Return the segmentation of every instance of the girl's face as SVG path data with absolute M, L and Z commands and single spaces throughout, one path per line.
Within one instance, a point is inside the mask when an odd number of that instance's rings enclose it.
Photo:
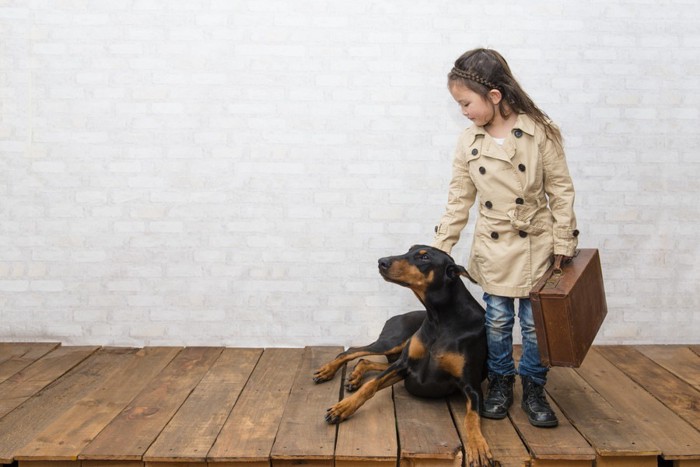
M 452 96 L 460 106 L 463 115 L 473 122 L 476 126 L 485 126 L 492 122 L 497 113 L 497 102 L 493 102 L 493 95 L 489 94 L 489 99 L 486 99 L 460 82 L 456 81 L 449 82 L 449 90 Z

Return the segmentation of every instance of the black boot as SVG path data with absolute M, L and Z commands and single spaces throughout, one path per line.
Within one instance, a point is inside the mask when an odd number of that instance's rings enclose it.
M 544 392 L 544 386 L 537 383 L 530 377 L 522 376 L 523 394 L 522 407 L 532 425 L 538 427 L 554 427 L 558 425 L 558 421 L 556 416 L 546 399 Z
M 481 413 L 483 417 L 494 419 L 502 419 L 506 417 L 509 409 L 513 402 L 513 386 L 515 378 L 514 375 L 492 375 L 489 381 L 488 393 Z

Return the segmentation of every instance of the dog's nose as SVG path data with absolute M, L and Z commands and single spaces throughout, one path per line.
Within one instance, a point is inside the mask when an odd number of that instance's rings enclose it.
M 391 262 L 388 258 L 382 258 L 378 260 L 378 266 L 380 270 L 385 270 L 389 269 Z

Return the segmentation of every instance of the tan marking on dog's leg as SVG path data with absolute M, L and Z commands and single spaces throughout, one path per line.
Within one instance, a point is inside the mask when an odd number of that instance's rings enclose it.
M 370 371 L 383 371 L 387 369 L 390 363 L 386 362 L 377 362 L 361 359 L 355 366 L 351 374 L 347 377 L 346 386 L 345 386 L 347 390 L 352 391 L 356 390 L 361 384 L 365 374 Z
M 342 366 L 346 363 L 362 356 L 372 355 L 372 352 L 366 351 L 359 351 L 342 356 L 336 357 L 335 359 L 319 368 L 314 374 L 313 378 L 316 383 L 319 383 L 331 380 Z
M 411 338 L 409 338 L 399 345 L 385 352 L 384 353 L 385 356 L 400 354 L 408 343 L 409 343 L 410 339 Z
M 326 420 L 330 423 L 338 423 L 343 421 L 353 414 L 368 400 L 378 391 L 390 386 L 404 379 L 395 371 L 380 375 L 364 384 L 357 392 L 352 395 L 347 397 L 336 404 L 327 411 Z
M 467 461 L 466 465 L 488 465 L 493 459 L 490 449 L 480 429 L 480 416 L 477 410 L 473 410 L 471 400 L 468 396 L 466 406 L 465 429 L 467 440 L 466 453 L 467 451 Z
M 384 352 L 374 352 L 363 350 L 350 353 L 343 356 L 338 356 L 335 359 L 319 368 L 314 374 L 314 380 L 316 383 L 320 383 L 331 380 L 335 375 L 342 365 L 357 358 L 369 355 L 384 355 L 386 356 L 400 354 L 409 341 L 408 339 L 402 343 Z

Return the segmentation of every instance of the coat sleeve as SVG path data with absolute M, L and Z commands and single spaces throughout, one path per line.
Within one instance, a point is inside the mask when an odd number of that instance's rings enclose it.
M 561 144 L 555 143 L 551 139 L 544 137 L 542 152 L 542 158 L 544 170 L 544 188 L 549 200 L 549 205 L 554 218 L 553 230 L 554 244 L 554 255 L 573 256 L 578 243 L 574 205 L 575 194 L 572 180 L 570 176 L 565 156 Z
M 461 232 L 468 222 L 470 209 L 476 199 L 476 188 L 470 176 L 465 156 L 459 148 L 460 144 L 454 156 L 452 168 L 452 176 L 449 188 L 447 206 L 445 212 L 436 228 L 436 234 L 432 246 L 441 249 L 449 254 L 454 246 L 459 240 Z

